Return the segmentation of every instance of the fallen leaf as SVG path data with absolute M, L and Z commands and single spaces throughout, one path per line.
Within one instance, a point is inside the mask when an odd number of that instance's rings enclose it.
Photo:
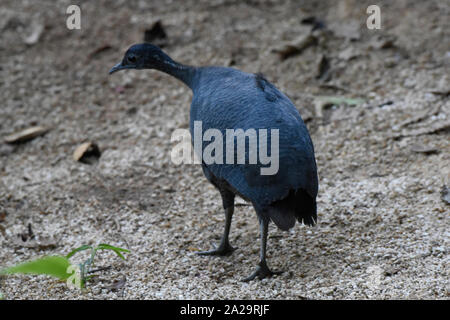
M 4 222 L 6 218 L 6 216 L 9 214 L 5 211 L 7 210 L 3 210 L 1 211 L 0 212 L 0 222 Z
M 164 186 L 163 185 L 162 190 L 168 193 L 172 193 L 176 192 L 176 190 L 170 186 Z
M 350 92 L 350 90 L 349 89 L 333 83 L 321 83 L 319 86 L 322 88 L 328 89 L 337 90 L 345 92 Z
M 392 133 L 388 135 L 388 138 L 399 139 L 404 137 L 413 136 L 417 136 L 436 133 L 436 132 L 448 130 L 450 129 L 450 120 L 446 121 L 440 122 L 436 122 L 431 125 L 426 126 L 421 128 L 409 130 L 404 129 L 399 133 Z
M 312 45 L 316 45 L 318 41 L 316 37 L 310 34 L 304 35 L 293 41 L 282 44 L 279 48 L 273 48 L 272 51 L 279 54 L 281 60 L 284 60 L 288 58 L 301 53 L 307 48 Z
M 13 244 L 18 247 L 35 248 L 42 250 L 47 249 L 55 248 L 57 245 L 58 240 L 52 238 L 42 239 L 38 241 L 34 239 L 25 241 L 18 237 L 12 237 L 11 240 L 12 244 Z
M 448 89 L 430 89 L 429 92 L 436 95 L 440 95 L 444 97 L 446 97 L 450 95 L 450 88 L 446 88 Z
M 101 154 L 99 147 L 95 143 L 91 142 L 86 142 L 78 146 L 74 152 L 73 157 L 74 160 L 80 162 L 87 164 L 92 164 L 97 161 Z
M 418 153 L 423 153 L 428 155 L 431 154 L 435 154 L 439 152 L 439 150 L 435 148 L 431 147 L 429 147 L 421 145 L 414 145 L 411 147 L 411 151 Z
M 97 48 L 91 52 L 88 56 L 88 58 L 89 60 L 93 58 L 97 55 L 108 50 L 112 49 L 112 46 L 108 44 L 106 44 Z
M 21 248 L 26 247 L 24 248 L 29 248 L 48 249 L 56 247 L 59 240 L 52 238 L 42 238 L 37 240 L 33 232 L 30 224 L 28 223 L 27 232 L 18 234 L 14 237 L 10 237 L 11 243 L 16 246 Z
M 40 126 L 35 126 L 10 135 L 4 138 L 4 142 L 10 144 L 14 144 L 23 143 L 31 140 L 39 136 L 43 135 L 49 131 L 49 128 L 44 127 Z
M 369 44 L 369 49 L 376 49 L 374 50 L 386 49 L 391 48 L 395 46 L 394 42 L 395 44 L 396 37 L 392 35 L 386 35 L 382 36 L 377 36 L 372 38 Z
M 318 68 L 316 78 L 318 79 L 325 80 L 323 81 L 329 80 L 330 76 L 329 69 L 330 71 L 330 64 L 329 60 L 325 55 L 321 55 L 318 65 L 317 70 Z
M 33 30 L 31 34 L 27 37 L 24 40 L 25 44 L 29 45 L 33 45 L 37 43 L 39 40 L 44 30 L 44 25 L 39 23 L 34 23 L 32 28 Z
M 439 113 L 441 109 L 439 104 L 435 106 L 435 107 L 430 110 L 424 110 L 421 112 L 417 113 L 412 117 L 408 119 L 407 119 L 396 126 L 398 128 L 405 127 L 415 123 L 421 122 L 423 120 L 435 115 Z

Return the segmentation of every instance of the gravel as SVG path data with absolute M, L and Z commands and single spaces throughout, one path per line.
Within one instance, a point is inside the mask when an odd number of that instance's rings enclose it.
M 367 2 L 355 1 L 285 1 L 260 1 L 251 5 L 228 1 L 108 1 L 82 2 L 81 30 L 67 30 L 64 13 L 70 1 L 5 1 L 0 11 L 0 59 L 1 85 L 0 138 L 35 125 L 53 128 L 45 135 L 20 145 L 0 144 L 0 266 L 6 266 L 48 254 L 66 254 L 82 244 L 108 243 L 131 250 L 124 262 L 109 252 L 99 252 L 97 266 L 112 266 L 109 270 L 99 272 L 84 291 L 71 290 L 63 283 L 45 276 L 14 275 L 0 280 L 0 292 L 8 299 L 302 299 L 449 299 L 449 206 L 441 198 L 441 190 L 450 184 L 449 134 L 450 104 L 448 98 L 449 35 L 448 20 L 450 5 L 444 1 L 378 1 L 382 12 L 382 30 L 368 30 L 365 26 Z M 239 281 L 250 273 L 257 263 L 259 247 L 257 217 L 250 206 L 237 206 L 230 236 L 231 244 L 239 248 L 230 257 L 198 257 L 194 251 L 206 249 L 219 242 L 224 220 L 219 193 L 206 181 L 198 165 L 175 166 L 170 160 L 172 131 L 188 127 L 190 91 L 176 80 L 156 71 L 132 71 L 108 77 L 108 69 L 120 60 L 127 46 L 143 40 L 144 30 L 160 19 L 168 37 L 166 50 L 175 60 L 194 65 L 231 65 L 249 72 L 261 72 L 291 98 L 308 124 L 315 145 L 320 182 L 318 202 L 319 224 L 313 228 L 298 225 L 289 232 L 282 232 L 271 225 L 268 249 L 268 265 L 285 273 L 270 279 L 245 283 Z M 328 26 L 344 23 L 360 25 L 359 39 L 352 41 L 331 29 L 316 31 L 318 43 L 283 61 L 272 50 L 309 32 L 311 27 L 299 22 L 310 15 L 323 19 Z M 17 246 L 10 238 L 26 231 L 29 223 L 38 239 L 57 238 L 56 247 L 42 249 Z M 96 142 L 103 154 L 93 166 L 75 162 L 71 156 L 78 145 L 86 141 Z M 316 102 L 322 96 L 341 96 L 365 99 L 363 104 L 328 107 Z M 328 82 L 316 78 L 321 55 L 325 55 L 330 63 Z M 35 45 L 24 42 L 36 24 L 46 25 Z M 371 43 L 381 37 L 394 38 L 393 46 L 373 50 Z M 125 287 L 111 291 L 110 285 L 126 276 Z M 71 258 L 78 263 L 87 257 L 83 252 Z M 434 153 L 415 152 L 417 145 Z

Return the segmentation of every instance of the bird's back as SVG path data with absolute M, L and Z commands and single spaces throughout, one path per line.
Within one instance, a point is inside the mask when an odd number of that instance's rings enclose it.
M 249 164 L 248 145 L 246 151 L 246 164 L 226 163 L 226 154 L 224 145 L 223 164 L 203 164 L 216 179 L 225 181 L 240 195 L 252 202 L 258 214 L 268 216 L 282 229 L 287 229 L 295 225 L 295 219 L 312 225 L 316 219 L 315 199 L 318 191 L 318 180 L 313 145 L 306 127 L 297 110 L 288 98 L 260 75 L 249 74 L 232 68 L 208 67 L 199 70 L 193 91 L 194 95 L 191 107 L 190 128 L 193 137 L 194 121 L 201 121 L 203 133 L 209 129 L 218 129 L 225 138 L 227 129 L 256 129 L 268 129 L 268 141 L 267 148 L 269 151 L 272 143 L 270 129 L 279 129 L 279 171 L 273 175 L 261 175 L 261 168 L 268 166 L 259 163 Z M 258 156 L 260 146 L 258 142 L 257 147 Z M 208 142 L 203 142 L 204 149 Z

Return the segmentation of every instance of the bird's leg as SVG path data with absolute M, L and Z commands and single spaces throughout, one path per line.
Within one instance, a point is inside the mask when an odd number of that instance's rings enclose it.
M 234 211 L 234 195 L 230 196 L 230 195 L 226 196 L 222 195 L 225 211 L 225 226 L 224 230 L 219 247 L 209 251 L 201 251 L 196 254 L 203 255 L 227 255 L 231 253 L 236 249 L 229 244 L 229 235 L 231 224 L 232 218 Z
M 267 277 L 271 277 L 273 275 L 283 273 L 280 271 L 272 271 L 268 268 L 266 260 L 266 250 L 268 231 L 269 219 L 259 218 L 260 226 L 260 237 L 261 241 L 260 256 L 260 261 L 255 271 L 251 275 L 241 280 L 245 282 L 250 281 L 256 278 L 262 279 Z

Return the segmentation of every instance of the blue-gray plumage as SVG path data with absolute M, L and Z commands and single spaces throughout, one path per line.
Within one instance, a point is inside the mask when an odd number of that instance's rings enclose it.
M 193 97 L 190 112 L 190 131 L 194 138 L 194 121 L 201 121 L 203 133 L 209 129 L 218 129 L 225 138 L 227 129 L 269 129 L 279 129 L 279 171 L 273 175 L 262 175 L 260 169 L 267 166 L 260 163 L 249 165 L 249 154 L 246 148 L 246 164 L 227 164 L 225 160 L 225 150 L 223 163 L 208 164 L 203 161 L 202 166 L 205 176 L 219 191 L 222 197 L 226 217 L 225 228 L 219 247 L 213 250 L 199 253 L 206 255 L 223 255 L 231 253 L 234 249 L 229 243 L 228 237 L 234 208 L 234 197 L 237 195 L 252 203 L 259 219 L 261 231 L 261 257 L 256 271 L 244 280 L 251 280 L 257 277 L 261 279 L 275 274 L 268 267 L 266 261 L 266 246 L 268 225 L 271 220 L 282 230 L 288 230 L 294 226 L 296 220 L 308 225 L 314 225 L 317 219 L 316 208 L 316 198 L 318 190 L 318 179 L 313 145 L 307 129 L 299 113 L 291 101 L 261 75 L 250 74 L 232 68 L 220 67 L 194 67 L 183 65 L 174 61 L 159 48 L 148 43 L 133 45 L 126 53 L 122 62 L 113 67 L 109 73 L 124 69 L 156 69 L 174 76 L 192 89 Z M 272 142 L 269 135 L 268 146 L 269 151 Z M 204 149 L 207 142 L 203 142 Z

